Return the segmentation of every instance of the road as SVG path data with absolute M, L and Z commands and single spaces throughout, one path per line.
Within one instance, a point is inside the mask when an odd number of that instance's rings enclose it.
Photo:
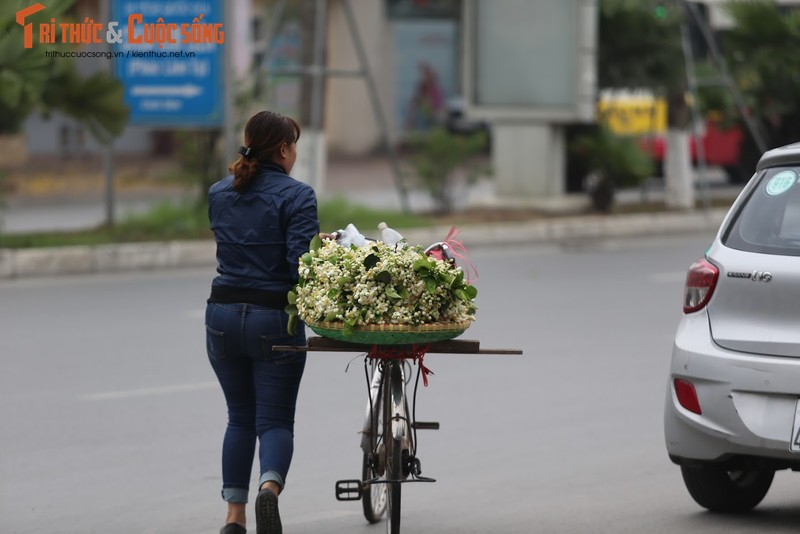
M 661 417 L 672 337 L 679 318 L 685 269 L 707 248 L 711 235 L 572 243 L 565 245 L 473 250 L 472 257 L 480 272 L 478 320 L 463 337 L 481 340 L 483 347 L 523 348 L 524 356 L 429 355 L 425 363 L 436 373 L 418 395 L 418 419 L 441 421 L 441 430 L 420 433 L 419 453 L 424 474 L 438 479 L 437 483 L 405 485 L 403 496 L 403 532 L 470 533 L 723 533 L 796 531 L 800 513 L 796 477 L 781 471 L 762 505 L 751 516 L 727 517 L 706 513 L 692 502 L 664 449 Z M 0 452 L 0 532 L 7 534 L 47 533 L 213 534 L 223 525 L 224 505 L 220 499 L 219 456 L 225 417 L 224 401 L 205 357 L 202 314 L 212 270 L 179 270 L 0 282 Z M 280 505 L 286 531 L 296 534 L 384 532 L 384 526 L 368 526 L 360 515 L 360 503 L 338 503 L 333 495 L 334 480 L 360 475 L 359 435 L 366 393 L 361 360 L 346 354 L 311 353 L 299 400 L 295 460 Z

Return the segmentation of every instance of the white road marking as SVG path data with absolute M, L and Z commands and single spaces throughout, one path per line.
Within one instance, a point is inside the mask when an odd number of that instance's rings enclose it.
M 88 394 L 81 396 L 81 399 L 85 401 L 93 401 L 114 400 L 170 394 L 192 392 L 209 390 L 220 387 L 217 381 L 213 381 L 190 384 L 182 384 L 135 389 Z

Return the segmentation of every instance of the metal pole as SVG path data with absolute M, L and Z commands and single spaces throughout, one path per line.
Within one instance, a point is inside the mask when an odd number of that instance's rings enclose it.
M 700 29 L 725 82 L 735 99 L 741 115 L 756 144 L 761 152 L 766 151 L 766 145 L 758 127 L 748 112 L 743 96 L 736 85 L 733 81 L 728 70 L 727 65 L 719 50 L 714 37 L 710 32 L 697 7 L 693 2 L 683 0 L 683 5 L 693 18 Z
M 381 105 L 374 79 L 358 29 L 350 0 L 343 0 L 344 11 L 361 68 L 364 72 L 371 104 L 374 110 L 380 131 L 383 143 L 388 155 L 390 164 L 398 191 L 403 211 L 410 212 L 407 191 L 400 170 L 396 151 L 389 138 L 388 131 L 388 124 Z
M 315 33 L 313 59 L 312 80 L 312 94 L 310 112 L 310 120 L 312 128 L 317 130 L 321 130 L 322 124 L 322 109 L 324 65 L 324 52 L 326 37 L 327 0 L 316 0 L 315 15 Z
M 283 18 L 283 14 L 286 7 L 286 0 L 278 0 L 272 8 L 266 13 L 268 20 L 268 24 L 265 31 L 266 39 L 264 53 L 264 59 L 268 57 L 270 50 L 271 41 Z M 261 67 L 261 64 L 256 67 Z
M 325 65 L 324 52 L 326 41 L 327 7 L 327 0 L 316 0 L 315 11 L 315 30 L 313 56 L 311 97 L 310 108 L 310 119 L 311 127 L 314 133 L 309 161 L 309 176 L 315 190 L 320 194 L 322 189 L 319 154 L 322 131 L 322 113 L 323 109 Z
M 103 143 L 103 169 L 105 189 L 105 224 L 109 227 L 113 227 L 115 222 L 115 199 L 114 176 L 113 139 Z M 110 9 L 109 4 L 111 0 L 100 0 L 99 9 L 99 20 L 106 21 L 110 20 Z M 114 71 L 113 60 L 110 64 L 110 74 L 113 76 Z M 107 43 L 104 48 L 110 52 L 113 46 Z

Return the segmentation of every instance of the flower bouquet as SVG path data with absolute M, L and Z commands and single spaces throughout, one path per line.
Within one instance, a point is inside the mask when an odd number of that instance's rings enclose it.
M 310 250 L 299 259 L 299 282 L 288 295 L 289 329 L 294 331 L 298 317 L 319 335 L 357 343 L 382 344 L 412 344 L 450 339 L 463 333 L 473 320 L 477 308 L 474 301 L 478 290 L 465 281 L 464 271 L 452 262 L 428 255 L 422 247 L 409 245 L 404 242 L 391 245 L 381 241 L 368 241 L 362 245 L 342 246 L 332 239 L 323 241 L 317 237 L 311 243 Z

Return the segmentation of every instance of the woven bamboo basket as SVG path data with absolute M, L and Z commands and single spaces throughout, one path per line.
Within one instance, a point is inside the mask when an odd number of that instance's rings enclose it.
M 471 320 L 459 323 L 440 323 L 416 325 L 379 324 L 358 326 L 353 329 L 352 333 L 345 335 L 342 322 L 321 322 L 308 325 L 314 332 L 321 336 L 352 343 L 384 345 L 401 345 L 427 343 L 452 339 L 462 334 L 470 326 Z

